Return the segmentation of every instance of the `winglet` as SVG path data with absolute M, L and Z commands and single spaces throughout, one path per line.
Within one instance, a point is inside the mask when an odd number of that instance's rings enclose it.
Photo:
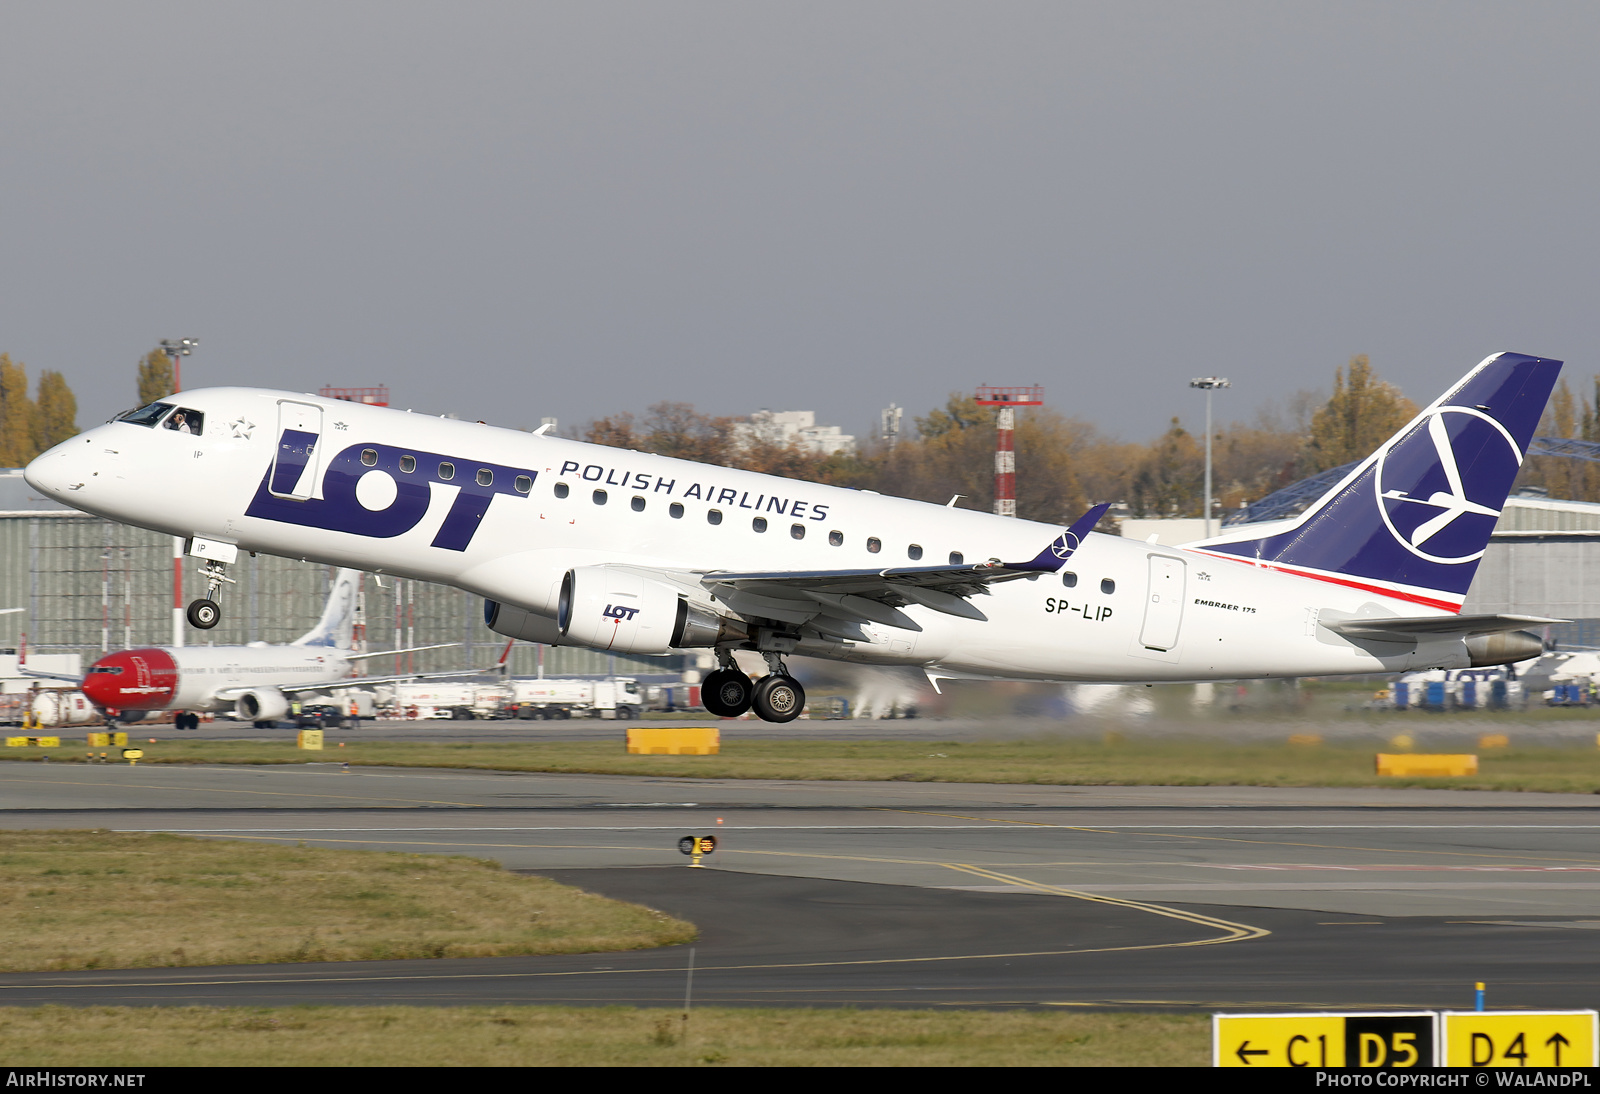
M 1060 570 L 1086 537 L 1094 528 L 1110 507 L 1109 503 L 1102 503 L 1090 509 L 1030 562 L 1005 564 L 1007 569 L 1042 572 L 1055 572 Z

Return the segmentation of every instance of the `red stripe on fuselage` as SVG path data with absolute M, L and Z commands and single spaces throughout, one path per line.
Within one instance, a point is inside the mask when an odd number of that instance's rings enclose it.
M 1201 553 L 1216 558 L 1251 566 L 1270 569 L 1293 576 L 1311 579 L 1360 590 L 1457 614 L 1461 612 L 1461 603 L 1438 600 L 1420 595 L 1381 587 L 1345 578 L 1301 570 L 1233 555 L 1194 548 L 1195 553 Z

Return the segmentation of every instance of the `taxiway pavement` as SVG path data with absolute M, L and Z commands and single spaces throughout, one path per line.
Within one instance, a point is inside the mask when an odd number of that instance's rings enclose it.
M 1077 787 L 926 783 L 796 782 L 356 768 L 316 762 L 272 767 L 0 764 L 0 828 L 105 828 L 349 848 L 477 855 L 696 921 L 696 1000 L 734 1004 L 1188 1007 L 1466 1007 L 1474 981 L 1488 981 L 1494 1006 L 1594 1007 L 1600 996 L 1600 799 L 1590 795 L 1227 787 Z M 0 1001 L 8 1003 L 682 1003 L 689 947 L 635 953 L 510 959 L 0 975 Z M 707 869 L 687 869 L 676 845 L 683 834 L 719 837 Z

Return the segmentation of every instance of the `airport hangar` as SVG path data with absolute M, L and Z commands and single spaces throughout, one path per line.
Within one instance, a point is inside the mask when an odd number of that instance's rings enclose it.
M 0 607 L 26 610 L 0 615 L 0 648 L 15 648 L 25 641 L 32 652 L 82 654 L 85 664 L 111 649 L 173 644 L 173 538 L 77 512 L 31 491 L 18 469 L 0 470 Z M 1573 620 L 1547 634 L 1560 645 L 1600 646 L 1600 504 L 1561 500 L 1526 492 L 1509 498 L 1462 611 L 1469 613 L 1521 613 Z M 482 598 L 419 580 L 385 579 L 382 587 L 369 577 L 364 583 L 359 620 L 366 650 L 398 649 L 440 643 L 460 643 L 462 648 L 421 651 L 389 662 L 374 658 L 372 672 L 433 671 L 494 662 L 505 642 L 482 626 Z M 231 570 L 238 584 L 224 588 L 222 623 L 211 632 L 186 631 L 185 641 L 221 644 L 288 642 L 314 625 L 325 602 L 332 569 L 277 557 L 244 555 Z M 512 651 L 512 674 L 537 675 L 542 657 L 544 675 L 623 675 L 656 682 L 680 679 L 684 670 L 700 667 L 697 654 L 644 657 L 522 644 Z M 195 560 L 186 560 L 183 603 L 204 593 Z

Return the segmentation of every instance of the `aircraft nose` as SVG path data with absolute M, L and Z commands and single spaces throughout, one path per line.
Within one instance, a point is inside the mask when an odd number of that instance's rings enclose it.
M 122 678 L 132 666 L 127 654 L 119 652 L 103 657 L 92 664 L 87 671 L 80 689 L 90 701 L 98 707 L 116 709 L 122 707 L 123 697 L 121 691 Z
M 75 437 L 52 448 L 31 461 L 24 470 L 24 479 L 31 488 L 52 499 L 68 502 L 70 495 L 84 485 L 84 458 L 78 455 L 79 450 L 92 443 L 87 437 Z

